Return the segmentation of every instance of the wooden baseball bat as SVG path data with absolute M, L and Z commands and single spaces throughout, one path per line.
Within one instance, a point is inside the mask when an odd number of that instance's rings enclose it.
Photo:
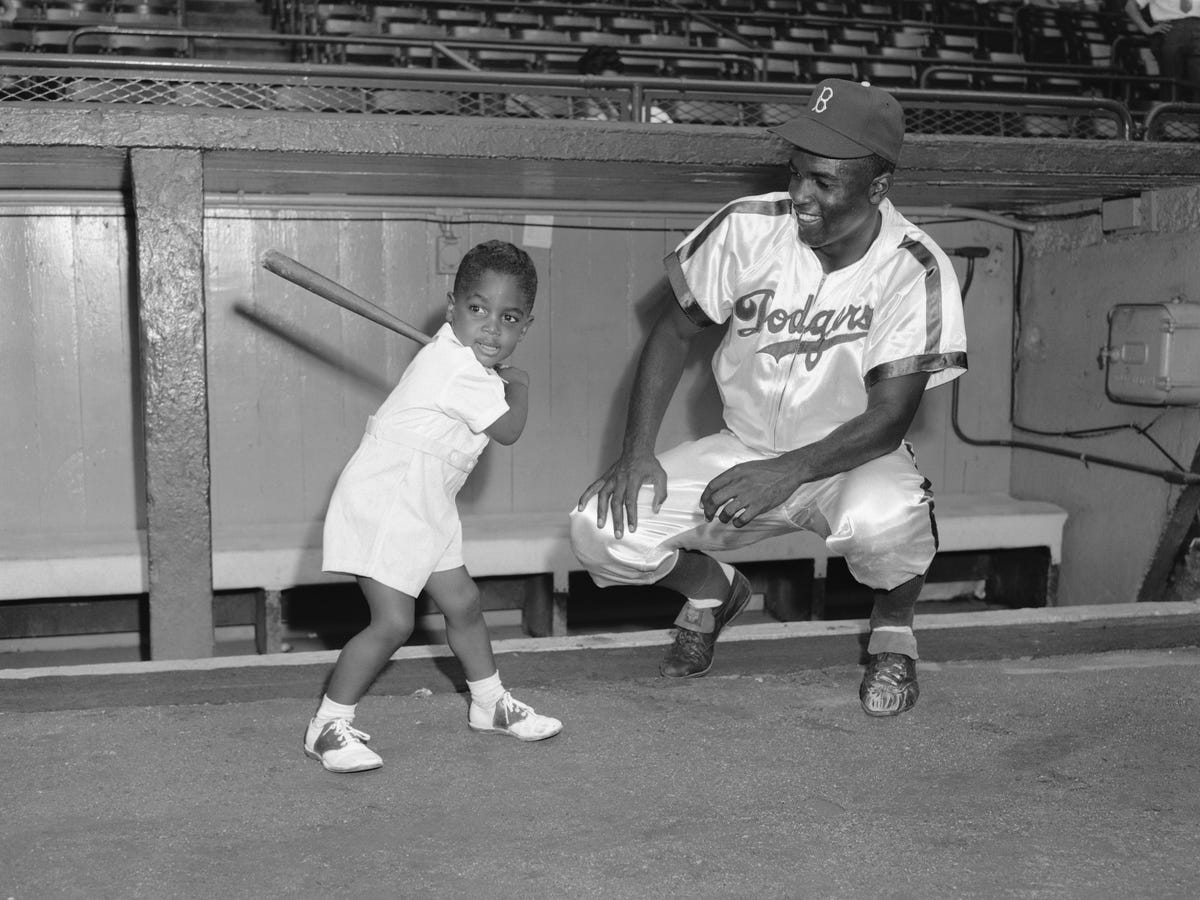
M 264 268 L 342 307 L 422 344 L 431 342 L 431 337 L 393 314 L 310 268 L 276 250 L 267 250 L 261 262 Z

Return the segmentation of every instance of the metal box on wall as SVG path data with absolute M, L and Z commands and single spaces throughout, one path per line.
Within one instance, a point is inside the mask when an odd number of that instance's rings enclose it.
M 1200 304 L 1171 302 L 1150 304 L 1117 304 L 1110 310 L 1108 343 L 1104 353 L 1107 364 L 1106 393 L 1116 402 L 1156 405 L 1200 405 Z

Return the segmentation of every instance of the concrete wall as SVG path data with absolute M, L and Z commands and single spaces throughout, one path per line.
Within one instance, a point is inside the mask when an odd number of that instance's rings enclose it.
M 1107 343 L 1107 312 L 1116 303 L 1164 303 L 1176 297 L 1200 303 L 1200 187 L 1149 192 L 1142 197 L 1148 223 L 1142 228 L 1104 232 L 1100 213 L 1074 207 L 1060 210 L 1063 217 L 1044 221 L 1026 247 L 1026 268 L 1020 307 L 1016 423 L 1035 429 L 1060 431 L 1130 423 L 1145 427 L 1185 467 L 1190 464 L 1200 438 L 1200 409 L 1116 404 L 1105 395 L 1105 372 L 1098 363 L 1098 350 Z M 1049 499 L 1069 510 L 1059 598 L 1061 604 L 1110 603 L 1135 601 L 1161 529 L 1179 489 L 1153 477 L 1037 453 L 1019 452 L 1014 455 L 1013 486 L 1016 494 Z M 1048 438 L 1017 432 L 1018 438 L 1154 466 L 1170 466 L 1170 462 L 1143 437 L 1128 429 L 1086 441 Z

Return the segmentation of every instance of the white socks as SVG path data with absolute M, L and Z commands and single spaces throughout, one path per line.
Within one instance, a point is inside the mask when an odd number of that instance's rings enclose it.
M 688 598 L 688 604 L 697 609 L 709 609 L 718 607 L 726 601 L 729 589 L 733 582 L 735 573 L 734 567 L 726 563 L 715 560 L 720 567 L 726 579 L 726 585 L 722 596 L 718 598 Z
M 477 681 L 466 680 L 471 695 L 472 702 L 486 710 L 492 710 L 505 692 L 497 671 L 488 677 Z
M 343 719 L 351 723 L 355 717 L 356 704 L 347 705 L 334 702 L 327 696 L 323 696 L 321 703 L 313 719 L 322 724 L 337 719 Z

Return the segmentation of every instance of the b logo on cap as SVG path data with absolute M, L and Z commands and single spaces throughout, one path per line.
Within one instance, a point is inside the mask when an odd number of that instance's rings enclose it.
M 828 101 L 833 97 L 834 92 L 832 87 L 825 86 L 814 102 L 812 109 L 813 112 L 822 113 L 826 111 L 828 105 Z

